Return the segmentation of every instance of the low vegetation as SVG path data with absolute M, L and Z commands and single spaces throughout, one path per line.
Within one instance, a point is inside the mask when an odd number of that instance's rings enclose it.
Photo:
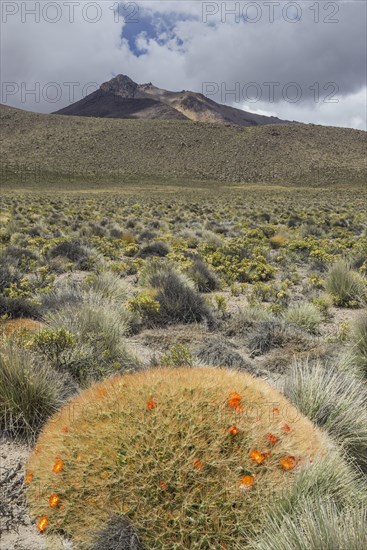
M 365 206 L 360 187 L 326 187 L 247 186 L 210 189 L 206 181 L 195 187 L 190 179 L 181 187 L 138 184 L 85 192 L 82 186 L 53 193 L 27 187 L 15 194 L 5 191 L 0 212 L 0 425 L 5 437 L 33 446 L 25 481 L 33 520 L 45 537 L 55 534 L 71 539 L 76 549 L 120 548 L 123 543 L 142 550 L 221 547 L 239 550 L 349 549 L 367 546 L 358 524 L 366 508 L 361 484 L 367 470 L 366 396 L 367 350 L 366 340 L 367 236 Z M 259 404 L 272 401 L 270 417 L 258 419 Z M 86 417 L 78 413 L 78 404 L 89 405 Z M 283 406 L 295 413 L 283 419 Z M 75 420 L 68 414 L 75 404 Z

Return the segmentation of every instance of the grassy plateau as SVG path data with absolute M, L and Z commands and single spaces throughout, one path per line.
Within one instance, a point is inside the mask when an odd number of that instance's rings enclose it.
M 367 229 L 362 132 L 302 125 L 253 128 L 216 127 L 192 122 L 99 120 L 32 114 L 1 107 L 4 157 L 0 228 L 0 424 L 4 442 L 22 450 L 22 461 L 2 471 L 1 530 L 6 544 L 17 530 L 29 525 L 36 538 L 22 546 L 29 549 L 121 550 L 360 550 L 366 546 L 367 412 Z

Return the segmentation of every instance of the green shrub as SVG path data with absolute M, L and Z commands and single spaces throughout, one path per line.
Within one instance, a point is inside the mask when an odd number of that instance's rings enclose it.
M 362 305 L 365 303 L 366 295 L 366 284 L 363 278 L 359 274 L 352 270 L 347 262 L 343 261 L 339 261 L 330 268 L 328 275 L 326 279 L 325 287 L 327 291 L 331 295 L 336 306 L 347 307 L 357 307 Z
M 161 361 L 161 365 L 168 367 L 174 367 L 191 366 L 193 361 L 192 353 L 188 347 L 182 344 L 176 343 L 162 356 Z
M 29 347 L 46 357 L 53 366 L 58 369 L 62 368 L 63 363 L 68 362 L 67 355 L 74 347 L 76 343 L 76 338 L 68 331 L 63 328 L 54 331 L 50 329 L 44 329 L 32 336 L 28 343 L 28 347 Z
M 0 349 L 0 426 L 3 433 L 17 438 L 21 438 L 31 441 L 38 433 L 46 419 L 51 415 L 61 406 L 68 394 L 73 387 L 66 391 L 65 379 L 49 367 L 43 360 L 39 360 L 24 349 L 18 348 L 14 343 L 9 343 Z
M 13 284 L 17 284 L 21 281 L 22 274 L 17 268 L 12 265 L 9 265 L 6 257 L 0 256 L 0 291 L 2 292 Z
M 333 304 L 332 301 L 331 297 L 327 295 L 323 295 L 325 296 L 320 296 L 316 297 L 311 300 L 312 304 L 320 311 L 322 315 L 325 319 L 329 319 L 330 317 L 330 311 L 329 311 Z
M 295 363 L 286 376 L 284 383 L 284 393 L 297 407 L 305 415 L 321 427 L 327 430 L 331 436 L 338 441 L 349 455 L 363 470 L 367 472 L 367 392 L 363 383 L 348 372 L 341 372 L 331 365 L 324 366 L 320 363 L 312 365 L 306 363 Z
M 319 327 L 322 320 L 322 316 L 319 310 L 313 304 L 309 303 L 303 303 L 289 308 L 283 313 L 283 317 L 287 322 L 292 323 L 305 330 L 311 334 L 315 335 L 319 333 Z
M 149 325 L 153 325 L 157 320 L 157 316 L 159 312 L 160 308 L 160 303 L 156 299 L 156 291 L 152 290 L 147 290 L 142 292 L 134 298 L 130 299 L 127 303 L 128 309 L 134 313 L 139 315 L 145 323 Z

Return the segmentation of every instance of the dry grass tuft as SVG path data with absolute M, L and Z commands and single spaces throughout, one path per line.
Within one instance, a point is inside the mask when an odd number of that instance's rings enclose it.
M 22 318 L 17 319 L 12 319 L 7 321 L 2 325 L 0 325 L 0 334 L 6 337 L 10 337 L 14 335 L 19 335 L 36 332 L 40 331 L 44 325 L 40 322 L 32 319 Z

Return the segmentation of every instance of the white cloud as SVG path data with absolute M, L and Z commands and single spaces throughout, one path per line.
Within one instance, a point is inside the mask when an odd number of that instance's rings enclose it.
M 82 18 L 82 9 L 93 1 L 81 0 L 75 2 L 75 21 L 70 24 L 65 0 L 57 0 L 63 10 L 61 20 L 53 24 L 42 20 L 37 24 L 30 15 L 23 24 L 18 13 L 2 24 L 2 81 L 15 83 L 32 88 L 35 82 L 40 82 L 41 89 L 50 82 L 59 82 L 63 93 L 61 100 L 56 104 L 48 103 L 41 95 L 39 103 L 29 95 L 23 103 L 20 91 L 6 99 L 2 93 L 2 102 L 27 109 L 48 112 L 59 109 L 71 102 L 65 82 L 80 82 L 75 99 L 79 99 L 84 85 L 89 82 L 102 83 L 118 73 L 127 74 L 137 82 L 151 81 L 158 86 L 174 90 L 189 89 L 201 92 L 205 82 L 213 82 L 229 90 L 255 81 L 264 93 L 260 102 L 250 104 L 243 96 L 236 98 L 235 106 L 261 113 L 275 114 L 280 117 L 324 124 L 366 128 L 365 58 L 366 29 L 364 25 L 366 10 L 366 2 L 338 2 L 339 10 L 335 14 L 328 6 L 334 2 L 319 2 L 319 23 L 315 22 L 316 13 L 310 8 L 315 4 L 301 0 L 297 2 L 302 10 L 302 21 L 294 24 L 286 21 L 281 11 L 275 11 L 275 20 L 270 24 L 268 9 L 258 0 L 257 5 L 262 7 L 261 17 L 257 23 L 236 22 L 234 15 L 226 15 L 223 10 L 235 6 L 235 2 L 162 1 L 154 0 L 139 1 L 138 22 L 144 14 L 151 14 L 153 23 L 164 13 L 166 18 L 172 16 L 172 33 L 168 33 L 166 42 L 159 42 L 157 37 L 141 34 L 139 40 L 144 53 L 137 58 L 130 49 L 128 42 L 120 37 L 125 22 L 121 17 L 116 21 L 112 10 L 113 0 L 94 2 L 100 6 L 102 16 L 97 23 L 91 23 Z M 296 82 L 302 91 L 302 101 L 291 103 L 276 94 L 274 103 L 265 100 L 266 82 L 280 82 L 274 89 L 281 90 L 290 82 Z M 329 82 L 336 82 L 338 103 L 325 103 L 326 92 L 322 87 Z M 218 11 L 205 24 L 202 19 L 203 5 Z M 219 92 L 212 98 L 220 102 L 233 103 L 233 95 L 224 96 Z M 319 82 L 321 94 L 320 102 L 315 102 L 313 84 Z M 324 22 L 328 19 L 339 19 L 334 23 Z M 28 7 L 38 3 L 28 0 Z M 95 13 L 92 8 L 88 13 L 91 18 Z M 240 9 L 247 3 L 240 2 Z M 252 18 L 255 12 L 248 12 Z

